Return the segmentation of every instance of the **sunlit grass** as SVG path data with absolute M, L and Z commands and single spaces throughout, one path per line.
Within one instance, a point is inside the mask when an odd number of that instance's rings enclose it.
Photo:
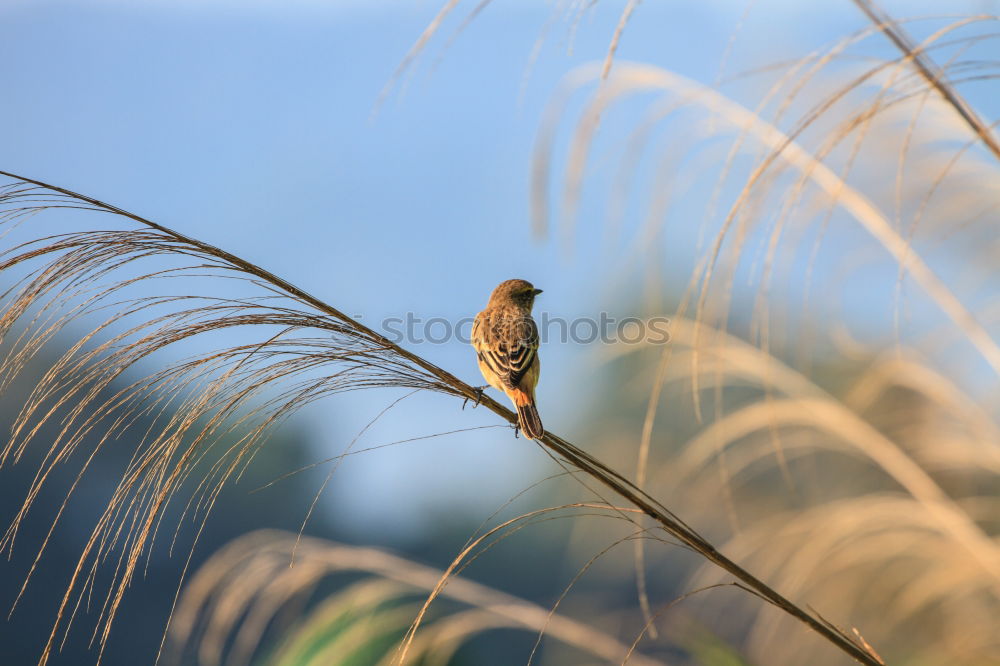
M 551 493 L 570 496 L 483 527 L 441 572 L 380 552 L 274 534 L 250 535 L 216 556 L 192 577 L 171 623 L 173 641 L 205 663 L 245 663 L 263 655 L 272 663 L 446 663 L 466 640 L 500 628 L 528 629 L 611 662 L 658 663 L 641 652 L 645 645 L 681 646 L 693 655 L 711 652 L 683 636 L 693 617 L 734 644 L 713 654 L 763 663 L 912 663 L 1000 663 L 994 619 L 1000 615 L 1000 432 L 995 391 L 982 390 L 983 376 L 1000 374 L 993 263 L 1000 176 L 994 131 L 961 96 L 962 84 L 996 79 L 994 16 L 934 18 L 928 37 L 917 43 L 872 4 L 858 1 L 875 23 L 790 63 L 705 86 L 660 65 L 615 60 L 630 21 L 642 20 L 638 2 L 628 2 L 611 32 L 607 58 L 571 72 L 542 118 L 532 175 L 534 226 L 544 236 L 556 201 L 563 242 L 571 245 L 585 194 L 606 193 L 610 236 L 633 236 L 608 273 L 626 272 L 641 255 L 655 294 L 628 294 L 650 314 L 673 318 L 668 348 L 618 347 L 603 377 L 612 399 L 593 410 L 579 404 L 581 448 L 550 432 L 540 439 L 559 474 Z M 26 499 L 0 543 L 8 550 L 55 468 L 82 452 L 81 476 L 100 449 L 139 422 L 148 425 L 79 559 L 40 662 L 47 660 L 80 608 L 90 604 L 99 567 L 110 564 L 116 577 L 98 609 L 97 643 L 104 646 L 123 596 L 155 541 L 165 509 L 186 483 L 195 490 L 183 513 L 202 526 L 219 492 L 248 466 L 270 430 L 300 407 L 345 391 L 386 388 L 433 391 L 463 400 L 478 398 L 473 387 L 257 265 L 108 204 L 44 183 L 1 172 L 8 179 L 0 194 L 3 221 L 29 236 L 0 253 L 0 269 L 18 280 L 5 295 L 0 330 L 12 343 L 0 375 L 9 384 L 54 337 L 84 320 L 99 322 L 37 382 L 0 454 L 0 465 L 17 464 L 48 423 L 56 428 Z M 583 560 L 551 610 L 469 581 L 463 574 L 495 542 L 555 518 L 573 520 L 572 551 Z M 613 586 L 635 575 L 635 608 L 617 633 L 563 613 L 562 605 L 598 564 L 614 563 Z M 616 122 L 615 108 L 639 97 L 649 105 L 609 174 L 593 167 L 603 131 Z M 694 268 L 685 286 L 665 288 L 659 279 L 675 210 L 703 210 L 704 218 L 682 220 Z M 67 207 L 103 213 L 118 227 L 44 235 L 29 217 Z M 171 344 L 237 330 L 249 338 L 149 372 L 142 365 Z M 855 275 L 892 295 L 866 316 L 837 305 Z M 392 82 L 399 83 L 459 3 L 448 1 L 405 58 Z M 367 576 L 311 604 L 304 601 L 322 580 L 349 571 Z M 879 59 L 857 49 L 888 38 L 894 55 Z M 263 638 L 284 614 L 289 632 L 265 645 Z M 212 286 L 237 281 L 245 294 L 213 296 Z M 680 587 L 662 592 L 666 571 L 683 573 Z M 510 423 L 511 413 L 487 397 L 481 404 Z M 570 3 L 564 15 L 577 22 L 587 3 Z M 576 119 L 567 115 L 580 94 L 590 94 Z M 655 166 L 648 181 L 639 179 L 650 152 Z M 632 208 L 644 211 L 639 224 L 626 221 Z M 677 565 L 678 550 L 699 555 Z M 142 295 L 151 283 L 167 295 Z M 594 516 L 616 529 L 593 529 Z M 726 89 L 739 82 L 743 99 Z

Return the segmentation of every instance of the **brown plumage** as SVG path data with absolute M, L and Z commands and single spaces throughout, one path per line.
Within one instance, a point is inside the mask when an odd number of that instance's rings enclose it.
M 472 343 L 477 352 L 479 368 L 489 385 L 504 392 L 512 401 L 518 413 L 520 429 L 529 440 L 543 436 L 544 430 L 535 404 L 534 391 L 539 379 L 540 367 L 538 356 L 539 337 L 537 327 L 530 315 L 535 296 L 543 291 L 521 278 L 503 282 L 494 289 L 486 308 L 476 316 L 472 331 Z

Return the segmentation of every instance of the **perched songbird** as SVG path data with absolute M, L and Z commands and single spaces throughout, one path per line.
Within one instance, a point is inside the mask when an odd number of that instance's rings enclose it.
M 486 308 L 476 316 L 472 330 L 472 343 L 477 352 L 479 368 L 489 385 L 504 392 L 512 401 L 518 413 L 520 429 L 529 440 L 543 436 L 544 429 L 535 405 L 534 390 L 539 380 L 540 366 L 537 352 L 539 345 L 538 329 L 530 314 L 535 296 L 543 292 L 521 278 L 503 282 L 494 289 Z

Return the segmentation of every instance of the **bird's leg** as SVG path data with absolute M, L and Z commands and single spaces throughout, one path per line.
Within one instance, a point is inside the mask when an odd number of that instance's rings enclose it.
M 490 385 L 485 385 L 481 386 L 473 387 L 473 391 L 474 391 L 476 395 L 474 404 L 474 408 L 478 407 L 480 404 L 484 395 L 484 390 Z M 463 402 L 462 409 L 464 410 L 466 405 L 471 398 L 467 396 Z
M 515 439 L 519 437 L 520 430 L 520 426 L 519 424 L 517 425 L 513 425 Z

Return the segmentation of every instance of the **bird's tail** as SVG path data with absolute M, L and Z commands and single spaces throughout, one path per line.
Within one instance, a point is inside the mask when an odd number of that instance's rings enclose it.
M 526 438 L 532 440 L 540 438 L 544 433 L 544 429 L 533 399 L 530 399 L 523 404 L 516 404 L 520 428 Z

